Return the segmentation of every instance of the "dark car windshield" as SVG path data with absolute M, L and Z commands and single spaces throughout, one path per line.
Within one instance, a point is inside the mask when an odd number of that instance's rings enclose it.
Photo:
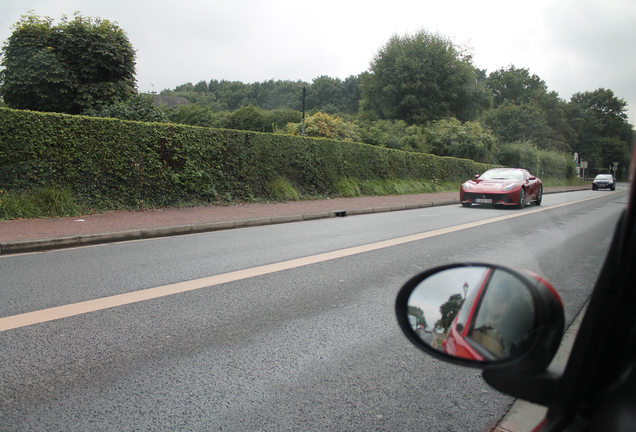
M 595 179 L 596 180 L 605 180 L 612 181 L 612 175 L 608 174 L 603 174 L 605 175 L 597 175 Z
M 523 171 L 517 170 L 496 169 L 492 170 L 489 170 L 483 173 L 479 178 L 481 180 L 516 180 L 523 181 L 525 178 Z

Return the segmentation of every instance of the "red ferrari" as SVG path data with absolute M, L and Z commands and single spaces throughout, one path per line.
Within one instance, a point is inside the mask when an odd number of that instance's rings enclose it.
M 495 168 L 487 171 L 480 175 L 475 176 L 474 180 L 465 181 L 460 188 L 460 200 L 462 205 L 468 207 L 474 204 L 487 204 L 501 206 L 515 206 L 522 209 L 526 203 L 534 202 L 537 206 L 542 203 L 543 187 L 540 179 L 534 176 L 524 169 L 514 168 Z

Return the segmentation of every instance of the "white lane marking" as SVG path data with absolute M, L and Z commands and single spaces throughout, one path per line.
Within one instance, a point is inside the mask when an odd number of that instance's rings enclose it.
M 517 212 L 488 219 L 436 230 L 378 242 L 374 243 L 272 264 L 227 273 L 194 280 L 86 301 L 11 316 L 0 318 L 0 332 L 4 331 L 111 308 L 172 295 L 277 272 L 336 259 L 425 239 L 514 218 L 578 203 L 601 197 L 596 196 L 571 202 L 545 207 L 539 207 L 530 211 Z

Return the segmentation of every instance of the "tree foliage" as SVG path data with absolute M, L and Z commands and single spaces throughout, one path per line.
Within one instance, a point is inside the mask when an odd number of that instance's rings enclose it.
M 178 124 L 182 124 L 194 126 L 206 127 L 223 128 L 225 124 L 225 117 L 212 111 L 209 106 L 203 106 L 195 104 L 188 105 L 178 105 L 168 110 L 167 114 L 170 122 Z
M 413 316 L 417 318 L 418 322 L 418 324 L 422 326 L 422 328 L 426 328 L 428 325 L 427 321 L 426 321 L 424 313 L 421 308 L 414 306 L 409 305 L 408 308 L 408 314 Z
M 314 114 L 307 116 L 305 124 L 306 127 L 305 132 L 306 136 L 318 138 L 327 138 L 344 141 L 359 142 L 359 138 L 357 134 L 355 125 L 349 122 L 345 122 L 341 117 L 334 117 L 326 113 L 318 112 Z M 301 135 L 302 131 L 301 123 L 289 123 L 283 132 L 288 134 L 297 136 Z
M 451 325 L 457 314 L 461 308 L 464 301 L 463 297 L 459 294 L 455 294 L 450 296 L 446 302 L 440 306 L 440 312 L 442 316 L 436 323 L 435 327 L 442 328 L 446 331 Z
M 436 121 L 430 127 L 426 129 L 425 134 L 427 144 L 432 153 L 439 156 L 447 156 L 459 158 L 465 158 L 484 163 L 494 164 L 498 163 L 498 150 L 496 138 L 478 122 L 465 122 L 463 124 L 456 119 L 453 118 Z
M 358 127 L 358 134 L 360 138 L 360 142 L 389 148 L 426 153 L 430 153 L 430 148 L 427 144 L 421 127 L 416 125 L 408 125 L 404 120 L 378 120 L 374 121 L 362 120 L 358 120 L 356 123 Z
M 78 114 L 84 110 L 123 101 L 135 94 L 135 52 L 124 31 L 114 23 L 98 18 L 84 17 L 77 13 L 72 21 L 63 16 L 60 24 L 54 25 L 51 18 L 28 14 L 14 25 L 12 34 L 2 48 L 4 69 L 0 72 L 0 94 L 10 108 Z
M 478 74 L 471 62 L 471 56 L 459 48 L 448 38 L 422 30 L 415 34 L 402 36 L 394 35 L 375 56 L 370 66 L 370 73 L 362 75 L 362 108 L 375 112 L 382 119 L 403 120 L 410 124 L 421 124 L 451 116 L 463 121 L 474 119 L 489 103 L 483 86 L 478 84 Z
M 529 103 L 533 98 L 537 94 L 547 93 L 547 87 L 544 81 L 534 74 L 531 75 L 528 69 L 520 68 L 510 65 L 507 70 L 503 68 L 491 73 L 484 82 L 486 87 L 492 93 L 493 101 L 493 107 L 496 108 L 506 102 L 516 104 Z
M 571 120 L 578 137 L 577 143 L 572 147 L 580 156 L 584 160 L 591 162 L 590 166 L 597 169 L 608 168 L 615 162 L 619 162 L 619 169 L 625 172 L 629 166 L 630 143 L 633 132 L 632 127 L 627 121 L 626 108 L 627 104 L 624 100 L 617 98 L 611 90 L 601 88 L 591 92 L 576 93 L 571 99 Z
M 89 116 L 115 118 L 122 120 L 150 122 L 159 122 L 164 123 L 170 121 L 168 115 L 167 109 L 163 107 L 154 105 L 152 96 L 148 94 L 137 94 L 124 101 L 115 103 L 111 105 L 103 106 L 98 109 L 89 109 L 84 111 L 83 114 Z
M 540 149 L 571 152 L 575 140 L 573 131 L 569 122 L 567 103 L 559 98 L 555 92 L 549 92 L 544 81 L 534 74 L 530 74 L 529 70 L 512 65 L 505 69 L 501 69 L 491 73 L 483 83 L 492 94 L 494 108 L 485 113 L 484 122 L 502 142 L 509 143 L 522 141 L 530 143 Z
M 308 83 L 301 81 L 277 81 L 271 80 L 263 82 L 243 83 L 239 81 L 211 80 L 207 84 L 204 80 L 196 84 L 188 83 L 178 86 L 173 90 L 162 90 L 163 95 L 186 97 L 190 102 L 209 107 L 214 111 L 234 111 L 250 105 L 266 110 L 287 109 L 298 111 L 302 111 L 302 88 L 306 88 L 306 96 L 305 105 L 306 111 L 319 111 L 331 114 L 341 113 L 353 115 L 357 113 L 360 96 L 359 86 L 360 78 L 352 75 L 344 80 L 325 76 L 321 76 Z

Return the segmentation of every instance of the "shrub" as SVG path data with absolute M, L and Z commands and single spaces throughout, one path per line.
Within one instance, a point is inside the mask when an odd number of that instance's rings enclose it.
M 285 179 L 281 177 L 278 177 L 269 183 L 269 193 L 272 200 L 277 201 L 299 201 L 299 196 L 297 192 L 291 184 Z

